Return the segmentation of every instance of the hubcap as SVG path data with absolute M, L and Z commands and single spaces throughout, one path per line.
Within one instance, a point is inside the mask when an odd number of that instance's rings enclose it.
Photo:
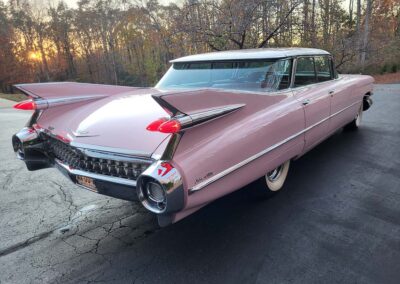
M 283 165 L 280 165 L 280 166 L 273 170 L 267 173 L 267 179 L 272 182 L 276 181 L 279 177 L 281 174 L 283 167 Z

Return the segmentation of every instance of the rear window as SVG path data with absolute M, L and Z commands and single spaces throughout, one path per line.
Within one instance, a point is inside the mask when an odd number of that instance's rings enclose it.
M 214 88 L 259 91 L 269 92 L 287 88 L 290 86 L 291 59 L 280 59 L 278 60 L 242 61 L 201 62 L 194 62 L 174 63 L 173 65 L 160 81 L 156 87 L 162 89 L 172 89 L 183 88 L 187 89 L 198 88 Z

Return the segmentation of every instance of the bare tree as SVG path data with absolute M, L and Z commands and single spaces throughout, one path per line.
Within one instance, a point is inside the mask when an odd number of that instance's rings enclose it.
M 369 35 L 370 26 L 369 24 L 372 11 L 372 0 L 367 0 L 367 4 L 366 9 L 364 23 L 364 29 L 362 41 L 361 60 L 361 68 L 364 69 L 367 52 Z

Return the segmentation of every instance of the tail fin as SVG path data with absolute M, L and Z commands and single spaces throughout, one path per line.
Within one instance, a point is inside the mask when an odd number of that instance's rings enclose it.
M 46 109 L 50 107 L 84 101 L 100 99 L 109 96 L 129 92 L 138 88 L 121 86 L 105 85 L 84 83 L 66 82 L 56 82 L 52 83 L 20 84 L 13 86 L 27 96 L 34 100 L 34 109 Z M 32 103 L 32 100 L 26 102 Z M 16 106 L 14 107 L 18 108 L 20 107 Z
M 246 105 L 243 100 L 243 96 L 237 95 L 235 93 L 216 90 L 198 90 L 194 91 L 174 92 L 168 93 L 164 93 L 153 95 L 153 98 L 165 109 L 171 114 L 171 119 L 179 121 L 182 128 L 187 128 L 227 114 L 238 110 Z
M 124 93 L 137 89 L 138 88 L 130 87 L 109 85 L 93 84 L 86 83 L 64 82 L 56 82 L 52 83 L 44 83 L 22 84 L 14 85 L 15 88 L 19 90 L 26 95 L 34 99 L 44 99 L 67 98 L 86 96 L 107 96 Z

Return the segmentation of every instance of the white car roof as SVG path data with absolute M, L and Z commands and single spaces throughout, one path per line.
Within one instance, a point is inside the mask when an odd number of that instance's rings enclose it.
M 225 60 L 235 60 L 258 59 L 270 59 L 290 57 L 296 56 L 307 55 L 329 55 L 330 53 L 324 50 L 311 48 L 260 48 L 256 49 L 246 49 L 206 53 L 187 56 L 175 59 L 170 61 L 171 63 L 182 62 L 214 61 Z

